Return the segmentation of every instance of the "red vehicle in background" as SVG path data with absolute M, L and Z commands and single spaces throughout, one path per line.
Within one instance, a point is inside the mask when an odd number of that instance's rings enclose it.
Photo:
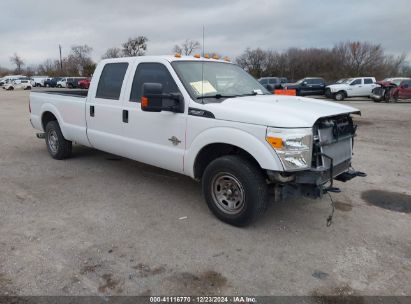
M 91 80 L 91 78 L 87 78 L 87 79 L 80 80 L 78 83 L 79 88 L 84 89 L 89 89 L 90 84 Z
M 374 88 L 372 92 L 371 97 L 375 102 L 383 102 L 381 101 L 390 102 L 396 102 L 400 99 L 411 99 L 411 78 L 387 78 L 382 81 L 376 82 L 381 86 Z

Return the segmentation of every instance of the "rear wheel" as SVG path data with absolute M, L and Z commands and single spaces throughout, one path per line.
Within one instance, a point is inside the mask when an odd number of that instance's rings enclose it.
M 228 155 L 219 158 L 211 162 L 206 169 L 203 176 L 202 183 L 203 193 L 209 208 L 217 218 L 229 224 L 236 226 L 245 226 L 254 221 L 263 215 L 267 207 L 268 201 L 268 187 L 262 170 L 251 162 L 239 156 L 233 155 Z
M 70 156 L 72 151 L 72 142 L 65 139 L 62 133 L 57 121 L 49 121 L 46 126 L 46 134 L 45 139 L 48 151 L 52 158 L 60 160 L 66 158 Z

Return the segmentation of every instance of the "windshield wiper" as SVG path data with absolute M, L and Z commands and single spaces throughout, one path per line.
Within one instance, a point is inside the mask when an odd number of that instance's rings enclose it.
M 212 98 L 218 99 L 223 98 L 233 98 L 239 96 L 237 95 L 228 95 L 217 94 L 213 95 L 201 96 L 197 97 L 197 99 Z
M 203 96 L 197 97 L 197 99 L 210 98 L 220 99 L 221 98 L 231 98 L 247 96 L 254 96 L 258 94 L 257 92 L 252 92 L 250 93 L 234 95 L 225 95 L 219 94 Z

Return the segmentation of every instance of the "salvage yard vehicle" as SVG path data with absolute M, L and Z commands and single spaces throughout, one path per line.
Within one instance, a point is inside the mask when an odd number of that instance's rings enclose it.
M 43 87 L 45 86 L 44 83 L 49 77 L 50 76 L 32 76 L 31 79 L 31 85 L 34 87 Z
M 73 78 L 69 78 L 66 83 L 66 87 L 69 88 L 73 89 L 74 88 L 79 88 L 79 82 L 86 79 L 85 77 L 71 77 Z
M 91 79 L 89 78 L 85 78 L 87 79 L 83 79 L 79 81 L 78 82 L 78 87 L 82 89 L 88 89 L 90 85 L 91 81 Z
M 411 99 L 411 78 L 388 78 L 381 81 L 377 82 L 378 86 L 372 90 L 371 98 L 376 102 L 382 102 L 380 101 L 391 102 L 396 102 L 400 99 Z
M 29 78 L 23 78 L 19 79 L 16 79 L 8 82 L 3 85 L 3 89 L 8 90 L 13 90 L 18 89 L 29 90 L 33 87 L 32 86 Z
M 263 85 L 268 91 L 273 91 L 276 89 L 281 89 L 282 87 L 281 85 L 288 82 L 287 78 L 283 77 L 263 77 L 259 79 L 258 78 L 259 83 Z
M 343 83 L 330 85 L 326 87 L 326 91 L 325 95 L 333 98 L 338 101 L 341 101 L 349 97 L 370 97 L 374 88 L 378 86 L 374 77 L 358 77 L 354 78 L 350 78 Z
M 281 85 L 282 88 L 286 90 L 295 90 L 297 96 L 318 95 L 324 95 L 325 91 L 325 82 L 323 78 L 317 77 L 307 77 L 302 79 L 301 79 L 294 83 L 285 83 Z
M 127 58 L 105 59 L 99 63 L 92 78 L 89 90 L 54 91 L 32 92 L 30 96 L 30 120 L 33 127 L 41 132 L 36 136 L 44 139 L 49 153 L 53 159 L 64 159 L 71 155 L 73 142 L 189 176 L 202 183 L 203 194 L 210 210 L 222 221 L 237 226 L 244 226 L 261 217 L 267 208 L 272 189 L 277 200 L 289 194 L 320 197 L 328 191 L 335 192 L 340 190 L 333 185 L 334 180 L 346 181 L 363 174 L 351 168 L 353 141 L 356 131 L 351 115 L 360 114 L 359 110 L 346 105 L 300 97 L 273 95 L 240 67 L 228 61 L 184 56 L 142 56 Z
M 63 78 L 61 77 L 52 77 L 54 78 L 49 78 L 45 80 L 44 85 L 46 87 L 55 87 L 57 86 L 57 82 L 61 80 Z
M 4 86 L 3 85 L 14 80 L 26 77 L 27 76 L 21 75 L 6 75 L 8 76 L 4 76 L 0 81 L 0 86 Z

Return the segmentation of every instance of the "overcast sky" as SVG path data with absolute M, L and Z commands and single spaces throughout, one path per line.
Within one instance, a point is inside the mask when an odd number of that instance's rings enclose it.
M 147 55 L 171 54 L 172 46 L 188 38 L 202 41 L 202 26 L 205 25 L 205 51 L 214 51 L 233 58 L 249 47 L 258 47 L 280 51 L 292 47 L 331 47 L 339 41 L 356 40 L 382 44 L 386 51 L 395 55 L 405 52 L 411 61 L 411 17 L 411 0 L 380 1 L 376 0 L 264 0 L 260 1 L 240 0 L 174 1 L 98 0 L 69 0 L 65 1 L 33 0 L 10 1 L 0 7 L 0 66 L 12 67 L 8 58 L 16 52 L 24 59 L 27 65 L 36 65 L 48 58 L 58 59 L 58 44 L 63 46 L 63 56 L 67 55 L 72 44 L 87 44 L 93 48 L 93 57 L 97 62 L 108 47 L 119 46 L 130 37 L 144 35 L 149 38 Z

